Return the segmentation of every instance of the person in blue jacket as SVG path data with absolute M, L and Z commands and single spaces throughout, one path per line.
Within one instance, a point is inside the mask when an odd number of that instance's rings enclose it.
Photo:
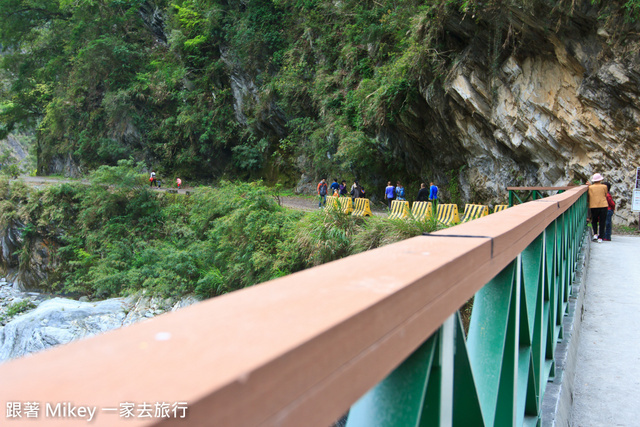
M 338 196 L 340 192 L 340 185 L 337 178 L 335 178 L 330 186 L 330 190 L 329 194 L 332 196 Z
M 433 209 L 437 209 L 438 197 L 438 187 L 432 182 L 430 182 L 429 197 L 429 199 L 432 203 L 432 207 Z
M 403 201 L 407 200 L 406 199 L 404 186 L 402 185 L 400 181 L 397 181 L 397 186 L 396 184 L 395 192 L 396 200 Z
M 385 199 L 387 200 L 387 204 L 389 209 L 391 208 L 392 201 L 394 200 L 395 196 L 395 188 L 392 184 L 391 181 L 389 181 L 386 188 L 385 189 Z
M 429 200 L 434 202 L 437 201 L 438 197 L 438 187 L 432 182 L 430 182 L 429 199 Z

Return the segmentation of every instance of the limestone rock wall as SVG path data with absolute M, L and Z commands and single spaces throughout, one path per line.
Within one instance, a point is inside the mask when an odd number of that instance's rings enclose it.
M 481 182 L 480 186 L 489 186 L 497 192 L 513 180 L 513 173 L 520 173 L 514 180 L 529 185 L 562 186 L 572 182 L 582 183 L 597 171 L 612 183 L 612 191 L 623 211 L 629 216 L 628 207 L 636 165 L 640 165 L 640 153 L 637 149 L 638 105 L 638 81 L 631 85 L 634 72 L 615 62 L 605 63 L 592 78 L 583 78 L 584 71 L 547 58 L 526 58 L 520 61 L 510 56 L 501 67 L 502 76 L 489 79 L 490 87 L 496 87 L 493 94 L 488 93 L 481 75 L 475 70 L 460 66 L 455 70 L 447 89 L 454 106 L 453 120 L 459 132 L 461 145 L 466 149 L 469 168 L 467 175 L 470 182 Z M 512 158 L 524 158 L 532 167 L 524 168 Z M 501 146 L 510 150 L 510 156 L 502 159 Z M 605 84 L 610 94 L 597 89 Z M 492 79 L 506 80 L 506 84 L 500 84 Z M 619 99 L 627 99 L 625 105 Z
M 632 46 L 640 46 L 640 42 L 627 39 L 626 49 L 620 49 L 596 16 L 585 12 L 564 18 L 562 30 L 550 31 L 544 22 L 531 22 L 514 12 L 507 25 L 519 29 L 517 47 L 507 47 L 507 38 L 499 40 L 501 48 L 499 54 L 491 55 L 490 41 L 476 36 L 480 30 L 462 19 L 451 23 L 449 37 L 467 38 L 440 88 L 427 78 L 420 90 L 422 98 L 416 102 L 411 114 L 405 114 L 404 125 L 378 130 L 379 139 L 393 140 L 398 149 L 407 153 L 407 165 L 418 173 L 422 167 L 411 158 L 432 166 L 433 174 L 442 187 L 449 179 L 444 171 L 457 170 L 463 201 L 493 203 L 506 200 L 508 186 L 561 186 L 583 183 L 598 171 L 612 184 L 612 193 L 619 209 L 613 221 L 628 224 L 639 217 L 630 208 L 636 166 L 640 166 L 639 136 L 640 124 L 640 56 Z

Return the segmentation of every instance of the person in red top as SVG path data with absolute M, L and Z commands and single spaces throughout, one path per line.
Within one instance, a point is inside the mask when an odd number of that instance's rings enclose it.
M 615 202 L 612 197 L 610 193 L 611 184 L 609 182 L 605 182 L 607 189 L 606 199 L 607 199 L 608 206 L 606 222 L 605 231 L 603 241 L 611 241 L 612 231 L 612 220 L 613 214 L 615 210 Z
M 317 187 L 317 192 L 319 196 L 319 209 L 322 209 L 326 204 L 327 188 L 326 179 L 322 178 Z

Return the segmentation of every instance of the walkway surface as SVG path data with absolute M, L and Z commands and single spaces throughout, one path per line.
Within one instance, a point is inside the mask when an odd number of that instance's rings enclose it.
M 592 243 L 586 280 L 586 291 L 583 317 L 576 369 L 574 402 L 572 412 L 572 427 L 625 426 L 640 426 L 640 237 L 613 235 L 612 242 Z

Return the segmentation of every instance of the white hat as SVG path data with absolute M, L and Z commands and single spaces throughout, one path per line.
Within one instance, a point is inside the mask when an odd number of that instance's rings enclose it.
M 598 182 L 603 180 L 604 179 L 602 175 L 598 173 L 595 173 L 592 178 L 592 182 Z

